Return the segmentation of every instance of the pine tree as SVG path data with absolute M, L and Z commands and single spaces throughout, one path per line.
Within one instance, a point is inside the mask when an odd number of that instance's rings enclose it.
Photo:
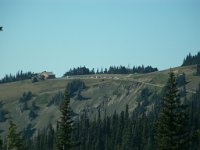
M 158 150 L 181 150 L 188 149 L 187 130 L 187 125 L 188 121 L 186 108 L 185 106 L 181 104 L 177 89 L 176 78 L 173 72 L 171 71 L 170 70 L 167 86 L 167 92 L 165 97 L 164 98 L 163 107 L 160 114 L 158 122 L 157 131 L 157 146 Z
M 99 107 L 98 111 L 97 126 L 97 130 L 96 128 L 97 132 L 97 136 L 96 134 L 97 138 L 96 136 L 97 139 L 95 147 L 96 150 L 104 150 L 104 145 L 103 136 L 102 127 L 101 114 L 100 109 Z
M 49 124 L 49 126 L 47 132 L 47 142 L 48 150 L 53 150 L 54 146 L 54 136 L 55 132 L 53 127 L 52 124 Z
M 0 150 L 4 149 L 3 148 L 3 142 L 0 135 Z
M 14 149 L 19 150 L 23 150 L 25 149 L 24 146 L 22 138 L 21 132 L 17 132 L 17 128 L 16 123 L 15 125 L 11 119 L 9 122 L 9 125 L 7 139 L 7 149 L 11 150 Z
M 71 111 L 69 106 L 70 102 L 70 97 L 67 91 L 65 91 L 64 100 L 60 107 L 61 115 L 60 120 L 58 122 L 57 140 L 57 149 L 60 150 L 67 150 L 71 149 L 74 145 L 73 141 L 72 140 L 73 123 L 71 116 Z
M 197 76 L 200 76 L 200 61 L 197 65 Z
M 111 137 L 112 149 L 116 149 L 116 148 L 117 144 L 116 146 L 117 141 L 116 143 L 117 137 L 117 133 L 118 127 L 119 117 L 116 111 L 115 111 L 113 115 L 112 114 L 111 126 L 112 130 Z
M 124 112 L 123 110 L 120 114 L 120 116 L 117 130 L 116 135 L 116 144 L 119 150 L 121 148 L 123 139 L 122 138 L 123 135 L 125 122 Z
M 132 136 L 133 138 L 132 131 L 132 126 L 129 116 L 129 110 L 128 105 L 126 105 L 125 116 L 125 127 L 123 133 L 122 149 L 125 150 L 131 150 L 133 149 Z
M 196 91 L 196 93 L 192 95 L 191 99 L 190 108 L 190 128 L 191 140 L 191 144 L 192 150 L 195 150 L 199 148 L 200 146 L 200 132 L 199 133 L 199 138 L 197 134 L 198 132 L 197 133 L 198 129 L 200 131 L 200 101 L 199 102 L 200 98 L 200 83 Z

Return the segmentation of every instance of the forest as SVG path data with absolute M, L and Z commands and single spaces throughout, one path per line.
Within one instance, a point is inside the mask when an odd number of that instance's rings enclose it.
M 115 113 L 110 116 L 107 115 L 106 111 L 98 111 L 98 115 L 94 119 L 90 119 L 86 111 L 79 116 L 73 117 L 72 112 L 69 106 L 70 100 L 70 96 L 66 89 L 63 97 L 62 95 L 63 100 L 60 106 L 61 115 L 59 120 L 57 122 L 56 128 L 51 124 L 46 128 L 36 131 L 37 135 L 32 137 L 34 130 L 32 126 L 29 126 L 21 132 L 18 132 L 16 124 L 10 119 L 9 123 L 8 134 L 6 138 L 2 140 L 2 149 L 11 149 L 16 148 L 20 150 L 26 149 L 31 150 L 52 150 L 56 149 L 61 150 L 109 150 L 153 150 L 160 149 L 162 150 L 167 149 L 171 150 L 173 149 L 178 150 L 182 149 L 193 150 L 197 150 L 200 146 L 200 84 L 194 95 L 193 93 L 189 100 L 186 93 L 180 95 L 177 82 L 179 79 L 179 85 L 184 87 L 184 83 L 186 84 L 184 76 L 177 79 L 173 72 L 170 72 L 168 81 L 159 96 L 156 93 L 153 97 L 154 101 L 154 107 L 150 112 L 146 112 L 148 103 L 145 103 L 145 97 L 149 95 L 149 93 L 147 89 L 142 92 L 141 95 L 143 102 L 139 103 L 136 109 L 132 112 L 129 111 L 129 107 L 128 104 L 120 114 Z M 28 92 L 23 94 L 23 96 L 20 100 L 21 103 L 30 99 L 32 93 Z

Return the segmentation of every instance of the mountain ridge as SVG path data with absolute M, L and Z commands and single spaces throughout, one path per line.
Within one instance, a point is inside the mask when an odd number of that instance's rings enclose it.
M 69 78 L 65 77 L 61 78 L 53 79 L 32 83 L 31 80 L 26 80 L 14 82 L 10 83 L 0 84 L 0 98 L 3 103 L 3 108 L 9 111 L 10 113 L 6 115 L 7 117 L 12 116 L 22 130 L 24 128 L 29 124 L 32 124 L 35 128 L 40 129 L 46 127 L 50 122 L 55 126 L 56 122 L 60 115 L 59 106 L 54 105 L 48 106 L 47 105 L 53 97 L 59 92 L 63 92 L 67 84 L 75 79 L 79 79 L 86 84 L 86 88 L 81 91 L 80 94 L 83 97 L 88 99 L 80 100 L 76 100 L 77 92 L 76 96 L 71 98 L 71 106 L 75 114 L 78 114 L 82 112 L 86 111 L 90 114 L 91 118 L 95 117 L 97 110 L 106 111 L 108 115 L 114 113 L 114 111 L 120 112 L 120 111 L 124 110 L 126 104 L 128 104 L 130 112 L 134 110 L 138 105 L 141 101 L 141 93 L 146 90 L 150 94 L 147 100 L 148 104 L 147 108 L 150 109 L 153 107 L 152 97 L 156 94 L 160 93 L 165 85 L 168 77 L 169 69 L 164 70 L 145 74 L 131 74 L 127 75 L 117 74 L 106 74 L 75 76 Z M 172 68 L 176 75 L 179 75 L 185 73 L 187 82 L 186 89 L 189 95 L 194 93 L 200 82 L 200 76 L 195 76 L 196 69 L 196 65 L 191 65 L 193 66 L 188 66 Z M 28 108 L 23 111 L 20 110 L 21 104 L 18 102 L 23 93 L 28 91 L 32 91 L 32 97 L 27 103 Z M 0 123 L 0 128 L 6 131 L 7 125 L 7 121 Z M 32 102 L 39 108 L 36 110 L 32 110 Z M 30 118 L 31 111 L 36 115 L 35 118 Z

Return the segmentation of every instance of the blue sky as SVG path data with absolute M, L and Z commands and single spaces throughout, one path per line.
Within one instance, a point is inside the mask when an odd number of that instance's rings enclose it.
M 0 26 L 4 26 L 4 31 L 0 33 L 0 78 L 6 74 L 11 73 L 15 73 L 19 70 L 27 71 L 40 72 L 45 70 L 55 72 L 57 76 L 63 75 L 69 68 L 84 65 L 91 68 L 96 68 L 107 67 L 111 65 L 121 65 L 130 66 L 143 64 L 158 67 L 160 70 L 180 65 L 184 57 L 190 52 L 194 54 L 200 51 L 200 0 L 16 0 L 0 0 Z

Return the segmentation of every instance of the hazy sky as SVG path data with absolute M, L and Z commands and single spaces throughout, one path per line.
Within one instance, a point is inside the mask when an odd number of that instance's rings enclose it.
M 184 57 L 190 52 L 194 54 L 200 51 L 200 0 L 0 0 L 0 26 L 4 26 L 4 31 L 0 33 L 0 78 L 9 73 L 15 73 L 19 70 L 27 71 L 40 72 L 45 70 L 55 72 L 57 76 L 60 76 L 71 67 L 82 66 L 92 67 L 96 68 L 107 67 L 111 65 L 122 65 L 129 66 L 145 64 L 144 65 L 151 65 L 163 69 L 180 65 Z

